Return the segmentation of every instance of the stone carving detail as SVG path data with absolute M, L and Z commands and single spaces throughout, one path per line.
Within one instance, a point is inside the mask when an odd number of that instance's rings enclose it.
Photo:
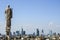
M 9 40 L 10 36 L 9 38 L 10 34 L 11 24 L 12 13 L 12 9 L 11 9 L 9 4 L 6 10 L 5 9 L 6 19 L 6 38 Z

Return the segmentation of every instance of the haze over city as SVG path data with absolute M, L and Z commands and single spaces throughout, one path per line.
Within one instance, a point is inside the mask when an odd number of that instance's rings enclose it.
M 11 31 L 13 32 L 17 30 L 21 31 L 21 27 L 22 28 L 27 32 L 25 33 L 30 34 L 36 31 L 37 27 L 39 30 L 41 34 L 41 30 L 43 29 L 45 34 L 49 33 L 50 30 L 54 31 L 52 32 L 60 33 L 59 29 L 60 31 L 60 0 L 0 0 L 0 33 L 5 34 L 5 29 L 6 25 L 4 24 L 6 23 L 5 20 L 6 22 L 5 15 L 5 9 L 9 3 L 9 5 L 10 5 L 13 11 L 13 15 L 12 22 Z

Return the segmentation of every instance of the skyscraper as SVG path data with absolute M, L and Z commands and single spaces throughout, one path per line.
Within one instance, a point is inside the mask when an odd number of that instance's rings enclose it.
M 21 30 L 21 35 L 23 35 L 23 27 Z
M 25 33 L 27 32 L 23 31 L 23 35 L 25 35 Z
M 15 32 L 17 33 L 15 34 L 20 35 L 20 32 L 18 31 Z
M 34 31 L 33 36 L 35 36 L 35 32 Z
M 21 35 L 25 35 L 26 31 L 22 30 L 24 29 L 22 27 L 21 34 Z
M 36 32 L 37 34 L 35 35 L 39 36 L 39 29 L 35 30 L 38 32 Z
M 42 34 L 40 35 L 44 36 L 44 30 L 42 29 L 41 33 L 42 31 Z

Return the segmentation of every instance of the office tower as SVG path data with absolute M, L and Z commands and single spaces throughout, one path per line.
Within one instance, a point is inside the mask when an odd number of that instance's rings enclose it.
M 49 34 L 52 35 L 52 30 L 50 30 Z
M 10 32 L 10 38 L 12 36 L 12 32 Z
M 44 30 L 42 29 L 41 33 L 42 31 L 42 34 L 40 35 L 44 36 Z
M 26 31 L 23 31 L 23 35 L 25 35 Z
M 14 37 L 16 34 L 14 31 L 13 33 Z
M 35 36 L 35 32 L 34 31 L 33 36 Z
M 22 30 L 24 29 L 22 27 L 21 34 L 21 35 L 25 35 L 26 31 Z
M 39 36 L 39 29 L 36 29 L 37 33 L 36 31 L 37 34 L 35 35 Z
M 16 31 L 16 35 L 20 35 L 20 32 L 18 31 Z

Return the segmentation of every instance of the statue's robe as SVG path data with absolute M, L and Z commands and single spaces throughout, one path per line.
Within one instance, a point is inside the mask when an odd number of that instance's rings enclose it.
M 5 10 L 6 18 L 6 30 L 8 36 L 10 31 L 11 26 L 11 22 L 12 14 L 12 10 L 13 9 L 9 8 Z

